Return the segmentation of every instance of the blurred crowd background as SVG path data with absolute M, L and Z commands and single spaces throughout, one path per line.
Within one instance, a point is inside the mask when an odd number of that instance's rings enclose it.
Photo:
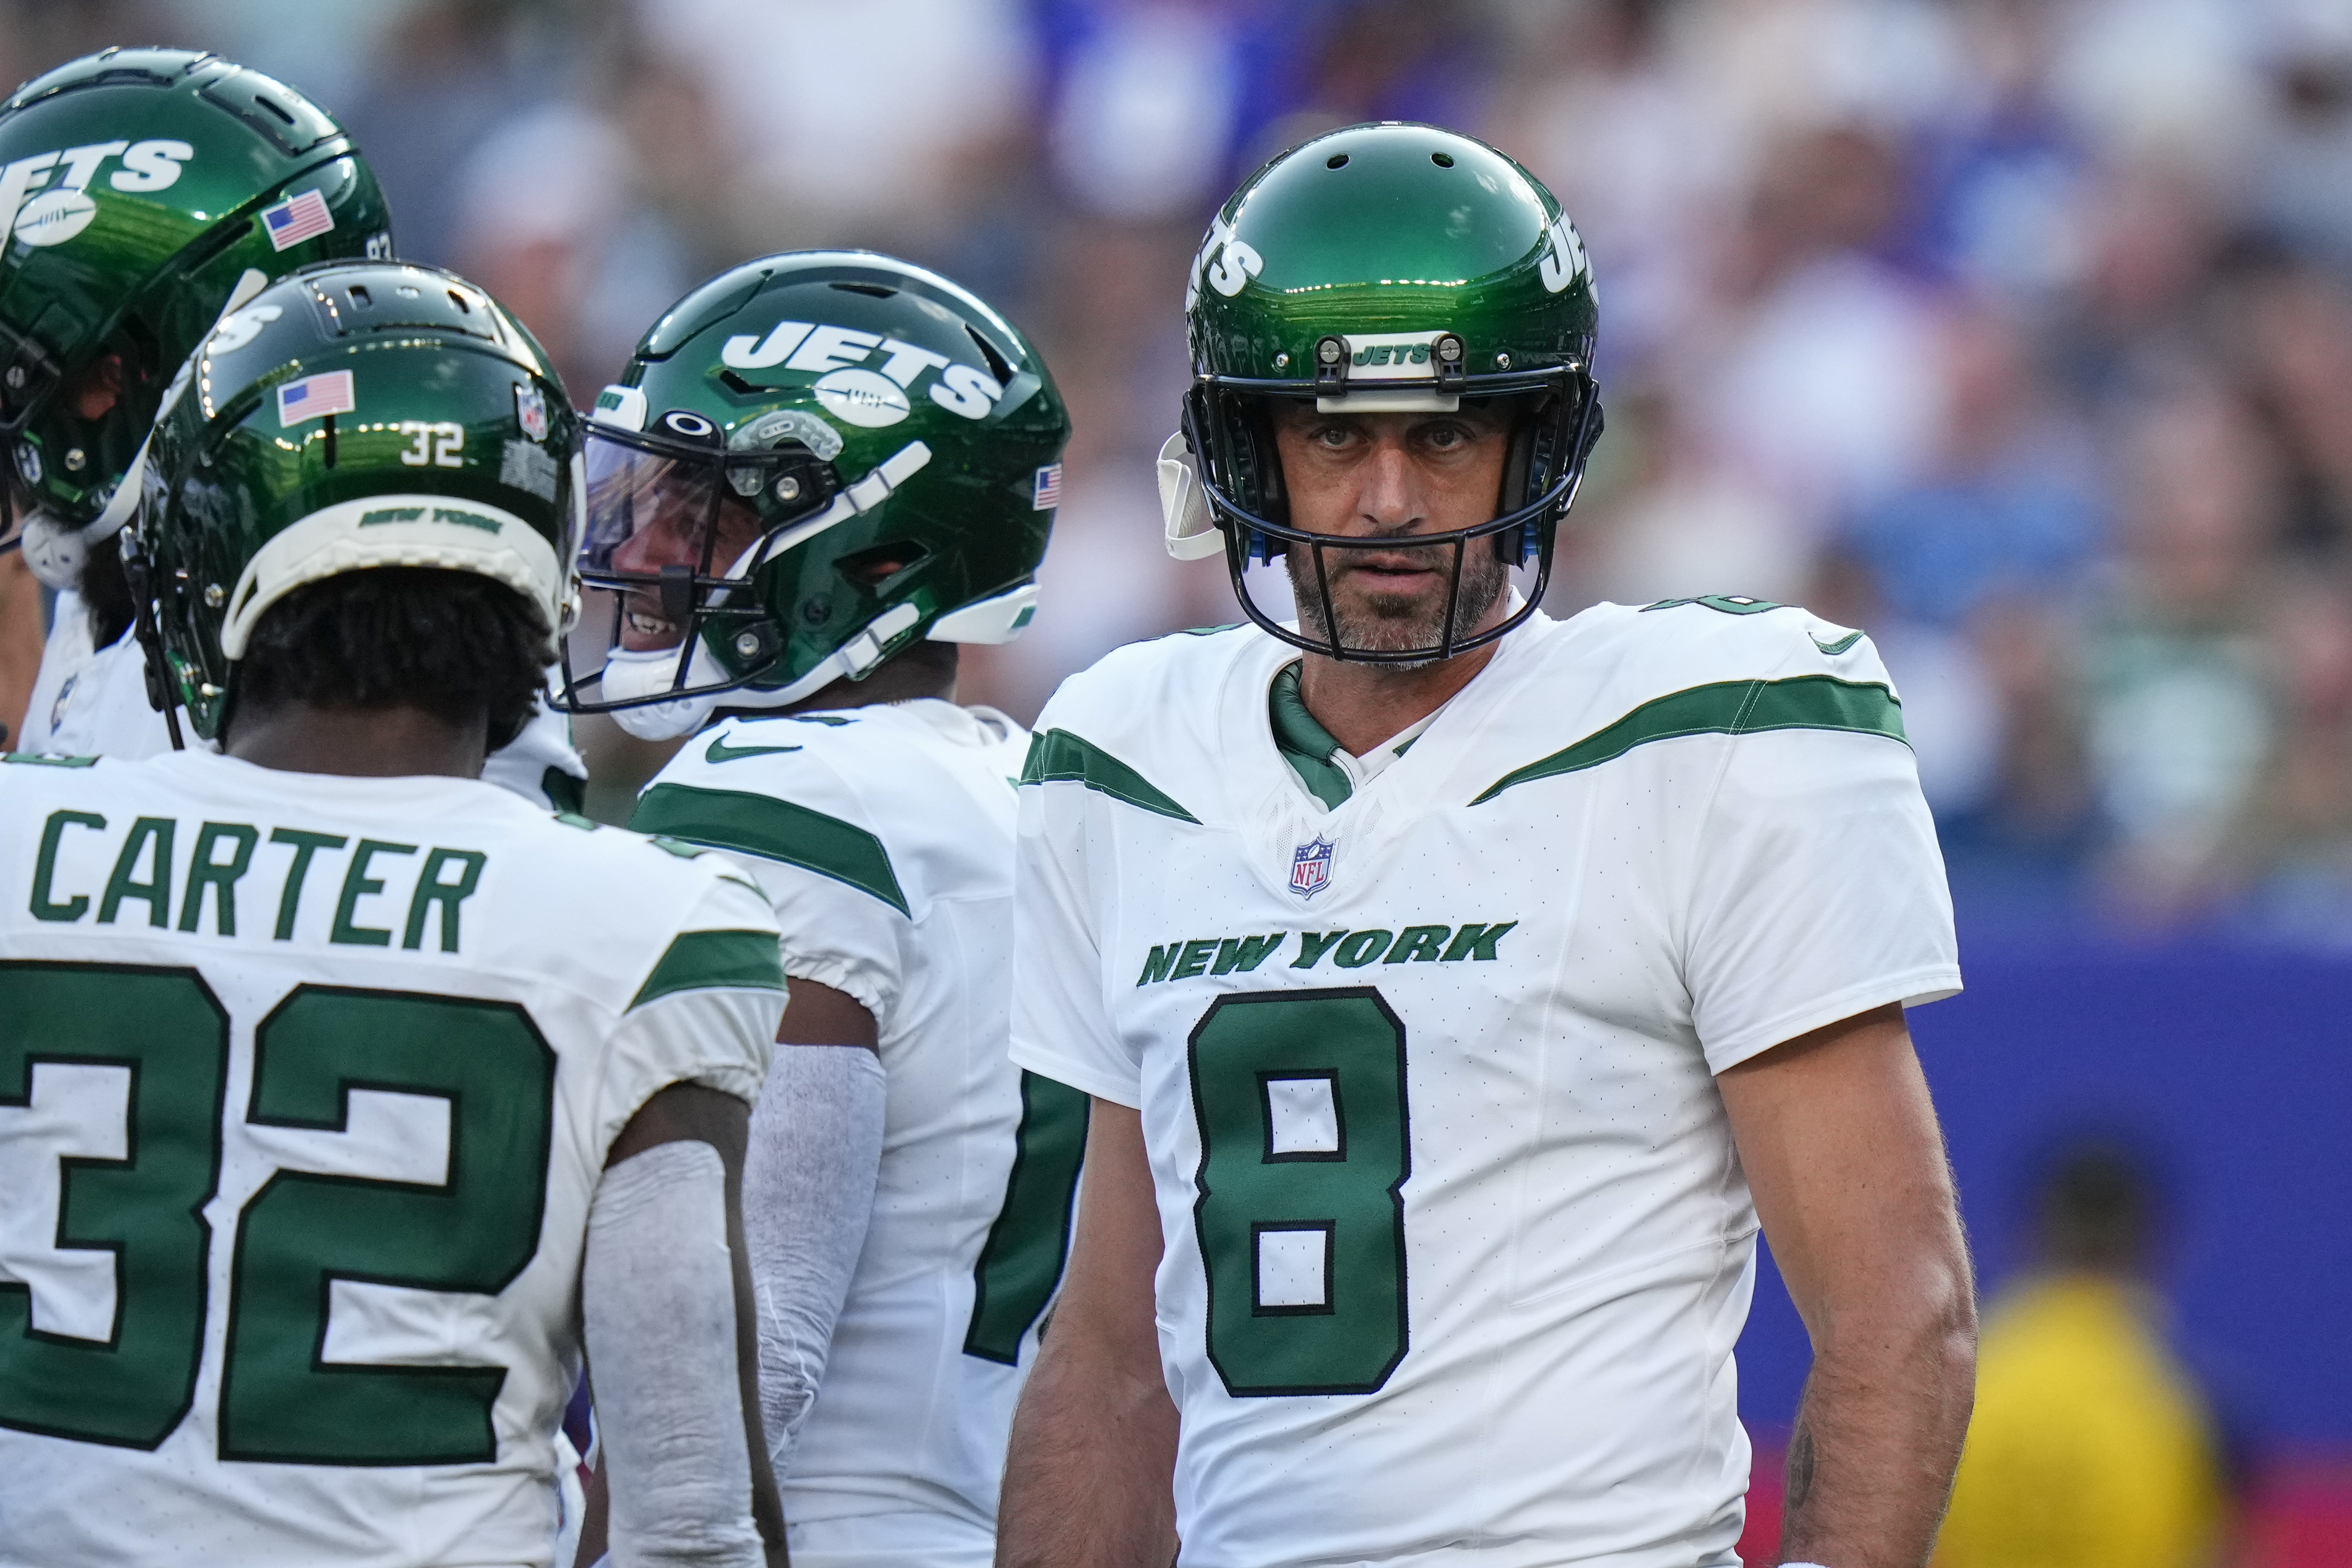
M 1551 184 L 1581 227 L 1600 280 L 1606 436 L 1563 543 L 1549 609 L 1723 591 L 1799 603 L 1872 633 L 1898 683 L 1971 955 L 1971 996 L 1923 1016 L 1973 1225 L 2014 1305 L 2089 1268 L 2142 1330 L 2115 1330 L 2147 1409 L 2206 1429 L 2200 1499 L 2241 1474 L 2189 1373 L 2165 1358 L 2158 1276 L 2180 1282 L 2185 1326 L 2255 1360 L 2249 1423 L 2352 1453 L 2352 1356 L 2339 1333 L 2352 1221 L 2341 1157 L 2341 1054 L 2314 1029 L 2352 999 L 2352 0 L 0 0 L 0 80 L 119 41 L 204 46 L 284 78 L 343 119 L 387 189 L 402 252 L 475 277 L 531 325 L 585 405 L 664 306 L 719 267 L 782 247 L 871 246 L 935 267 L 1000 305 L 1043 349 L 1077 423 L 1039 620 L 1011 647 L 966 650 L 965 695 L 1029 720 L 1060 678 L 1120 642 L 1236 617 L 1222 565 L 1165 558 L 1151 464 L 1186 384 L 1181 273 L 1211 212 L 1262 161 L 1318 131 L 1365 119 L 1430 120 L 1489 139 Z M 2169 1263 L 2029 1243 L 2051 1213 L 2021 1197 L 2033 1138 L 2121 1109 L 2174 1157 L 2184 1195 Z M 1792 1404 L 1803 1335 L 1775 1294 L 1741 1352 L 1768 1427 Z M 2302 969 L 2082 968 L 2085 933 L 2179 952 L 2300 953 Z M 660 757 L 599 722 L 580 729 L 598 777 L 590 809 L 616 821 Z M 2352 1545 L 2352 1465 L 2326 1470 L 2328 1544 L 2260 1561 L 2338 1561 Z M 2005 1340 L 2021 1367 L 2073 1331 L 2047 1312 Z M 2121 1563 L 2096 1542 L 2002 1562 Z M 2027 1397 L 2011 1428 L 2055 1431 Z
M 1607 434 L 1553 585 L 1551 609 L 1722 591 L 1793 601 L 1871 632 L 1895 674 L 1966 921 L 2019 927 L 2220 928 L 2352 946 L 2352 6 L 2340 0 L 19 0 L 0 5 L 0 75 L 13 79 L 119 39 L 199 43 L 284 77 L 344 118 L 384 181 L 404 252 L 475 277 L 532 325 L 584 404 L 667 302 L 719 267 L 776 247 L 867 245 L 932 265 L 1000 303 L 1044 348 L 1077 417 L 1044 612 L 1022 643 L 972 657 L 968 692 L 1028 718 L 1061 676 L 1123 640 L 1234 617 L 1219 566 L 1162 558 L 1150 465 L 1184 384 L 1181 270 L 1214 204 L 1262 159 L 1322 129 L 1368 118 L 1426 119 L 1487 137 L 1550 183 L 1581 226 L 1601 278 Z M 610 756 L 617 807 L 643 758 Z

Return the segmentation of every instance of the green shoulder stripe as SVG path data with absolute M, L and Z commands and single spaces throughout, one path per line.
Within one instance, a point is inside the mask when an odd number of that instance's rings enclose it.
M 1780 681 L 1755 680 L 1717 683 L 1686 689 L 1645 703 L 1612 724 L 1562 750 L 1506 775 L 1472 801 L 1482 804 L 1517 785 L 1592 768 L 1653 741 L 1704 734 L 1742 735 L 1785 729 L 1821 729 L 1879 735 L 1907 743 L 1898 701 L 1885 685 L 1844 682 L 1827 675 L 1805 675 Z
M 904 914 L 910 913 L 884 844 L 875 834 L 855 825 L 786 800 L 751 792 L 719 790 L 676 784 L 656 784 L 641 798 L 629 824 L 634 831 L 741 852 L 801 867 L 875 896 Z
M 674 992 L 711 988 L 752 988 L 782 991 L 786 987 L 778 941 L 772 933 L 740 930 L 710 930 L 682 933 L 675 938 L 629 1005 L 631 1009 Z
M 1034 734 L 1020 782 L 1028 785 L 1055 781 L 1073 782 L 1156 814 L 1197 824 L 1198 819 L 1127 765 L 1084 738 L 1065 730 L 1055 729 Z

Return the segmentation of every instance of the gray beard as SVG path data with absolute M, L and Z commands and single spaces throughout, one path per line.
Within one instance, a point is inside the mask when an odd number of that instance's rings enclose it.
M 1443 607 L 1425 612 L 1405 607 L 1388 614 L 1377 608 L 1339 611 L 1336 635 L 1318 584 L 1311 547 L 1295 544 L 1285 556 L 1302 633 L 1347 651 L 1381 652 L 1438 646 L 1444 633 L 1445 621 Z M 1457 638 L 1466 635 L 1500 599 L 1508 584 L 1509 569 L 1488 539 L 1479 539 L 1467 546 L 1455 595 Z M 1381 661 L 1384 668 L 1400 671 L 1418 670 L 1442 662 L 1436 655 L 1406 661 Z M 1327 568 L 1338 566 L 1349 551 L 1328 551 L 1326 556 Z

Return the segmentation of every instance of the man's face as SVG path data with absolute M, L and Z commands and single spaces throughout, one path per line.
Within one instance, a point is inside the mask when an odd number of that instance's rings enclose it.
M 609 564 L 613 571 L 658 577 L 666 566 L 684 566 L 703 576 L 726 575 L 763 532 L 759 517 L 750 506 L 723 487 L 714 471 L 656 459 L 641 460 L 591 488 L 591 523 L 625 507 L 626 523 L 612 526 L 627 536 L 613 549 Z M 621 646 L 633 651 L 677 647 L 686 635 L 688 622 L 667 616 L 658 589 L 633 587 L 625 593 Z M 719 497 L 715 517 L 710 501 L 715 489 Z
M 1474 527 L 1496 516 L 1508 441 L 1504 423 L 1490 413 L 1325 414 L 1304 400 L 1276 404 L 1274 428 L 1294 526 L 1308 532 L 1350 538 L 1407 538 Z M 1454 551 L 1446 547 L 1320 551 L 1334 625 L 1326 625 L 1313 548 L 1294 544 L 1286 559 L 1304 630 L 1350 649 L 1394 650 L 1437 645 L 1444 637 Z M 1470 544 L 1463 562 L 1455 629 L 1457 637 L 1480 628 L 1501 601 L 1508 570 L 1488 540 Z

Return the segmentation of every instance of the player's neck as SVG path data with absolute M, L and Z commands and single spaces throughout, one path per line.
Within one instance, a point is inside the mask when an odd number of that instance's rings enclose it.
M 1435 712 L 1470 683 L 1496 654 L 1500 643 L 1491 643 L 1447 659 L 1412 668 L 1371 663 L 1336 660 L 1312 653 L 1304 654 L 1299 694 L 1307 711 L 1350 756 L 1360 757 Z M 1483 632 L 1500 622 L 1511 609 L 1507 597 L 1497 600 L 1477 622 L 1473 632 Z
M 486 758 L 487 725 L 479 716 L 459 725 L 417 708 L 339 709 L 292 702 L 235 714 L 223 749 L 233 758 L 278 770 L 357 777 L 445 776 L 478 779 Z
M 1409 671 L 1373 664 L 1337 661 L 1313 653 L 1304 655 L 1299 695 L 1310 714 L 1350 756 L 1360 756 L 1436 711 L 1459 692 L 1483 669 L 1497 650 L 1493 643 Z

